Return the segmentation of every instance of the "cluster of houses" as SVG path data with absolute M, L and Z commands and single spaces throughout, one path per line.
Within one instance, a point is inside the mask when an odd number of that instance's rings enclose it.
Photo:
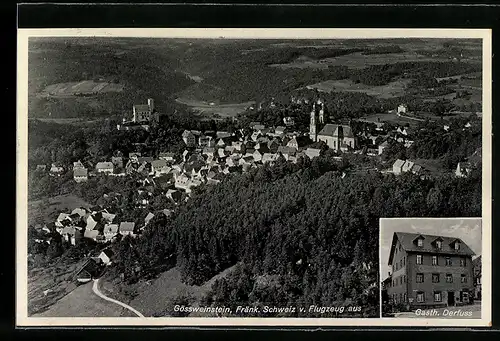
M 75 245 L 85 238 L 104 243 L 114 241 L 120 236 L 122 237 L 128 235 L 135 237 L 149 222 L 155 215 L 150 212 L 144 220 L 144 225 L 137 229 L 135 222 L 123 221 L 117 223 L 116 214 L 109 213 L 106 209 L 101 209 L 100 207 L 90 208 L 79 207 L 70 212 L 61 212 L 55 221 L 45 225 L 41 229 L 48 234 L 55 232 L 59 233 L 65 241 Z M 50 239 L 45 240 L 37 240 L 37 242 L 46 242 L 50 244 Z M 165 210 L 164 215 L 170 215 L 171 211 Z

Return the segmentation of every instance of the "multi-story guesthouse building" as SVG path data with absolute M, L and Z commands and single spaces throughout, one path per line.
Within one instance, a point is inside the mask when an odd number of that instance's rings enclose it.
M 392 269 L 387 288 L 387 294 L 390 301 L 394 304 L 403 304 L 408 305 L 412 308 L 424 308 L 452 306 L 471 303 L 474 295 L 474 278 L 472 258 L 474 252 L 459 238 L 454 238 L 414 233 L 395 232 L 392 239 L 389 262 Z

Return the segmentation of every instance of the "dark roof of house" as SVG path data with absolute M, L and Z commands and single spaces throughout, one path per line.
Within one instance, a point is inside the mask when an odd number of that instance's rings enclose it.
M 321 131 L 320 131 L 318 135 L 333 136 L 338 136 L 343 135 L 344 137 L 348 137 L 353 138 L 354 136 L 352 132 L 351 127 L 347 125 L 328 124 L 327 123 Z
M 404 250 L 408 252 L 434 253 L 456 255 L 460 255 L 471 256 L 475 254 L 466 243 L 463 242 L 460 238 L 440 236 L 423 234 L 402 232 L 394 232 L 389 259 L 389 264 L 391 264 L 397 239 L 399 240 Z M 439 239 L 442 241 L 441 249 L 435 248 L 434 242 Z M 459 250 L 454 250 L 453 244 L 457 241 L 461 243 Z M 419 238 L 423 239 L 423 246 L 419 247 L 415 241 Z

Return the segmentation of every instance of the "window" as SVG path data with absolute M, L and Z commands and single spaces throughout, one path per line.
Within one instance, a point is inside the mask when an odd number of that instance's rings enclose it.
M 441 249 L 442 245 L 442 243 L 439 239 L 437 242 L 436 240 L 436 248 Z
M 446 264 L 447 266 L 451 266 L 452 265 L 452 261 L 450 257 L 446 257 Z
M 406 257 L 403 257 L 403 266 L 405 266 L 406 262 Z
M 401 259 L 400 262 L 400 268 L 404 267 L 403 266 L 403 259 Z
M 419 283 L 423 283 L 424 281 L 424 275 L 421 273 L 417 273 L 416 278 L 416 282 Z
M 417 295 L 417 302 L 419 303 L 423 303 L 425 300 L 424 293 L 422 292 L 418 292 Z
M 438 257 L 436 256 L 432 256 L 432 265 L 438 265 Z
M 404 284 L 403 283 L 403 276 L 400 276 L 400 285 Z
M 435 292 L 434 295 L 434 301 L 437 302 L 441 302 L 442 300 L 441 292 Z
M 460 243 L 457 241 L 454 246 L 455 250 L 459 250 L 460 248 Z
M 460 258 L 460 266 L 465 267 L 466 265 L 466 258 Z
M 404 298 L 404 302 L 407 302 L 407 294 L 405 291 L 404 296 L 403 300 Z
M 461 277 L 461 283 L 467 283 L 467 276 L 464 274 L 462 274 Z
M 432 274 L 432 282 L 435 283 L 439 283 L 440 281 L 439 274 Z
M 417 242 L 418 247 L 422 247 L 423 245 L 423 240 L 422 239 L 418 239 Z
M 446 274 L 446 281 L 447 283 L 451 283 L 453 282 L 453 278 L 452 274 Z
M 417 255 L 416 258 L 416 264 L 417 264 L 421 265 L 422 263 L 422 255 Z

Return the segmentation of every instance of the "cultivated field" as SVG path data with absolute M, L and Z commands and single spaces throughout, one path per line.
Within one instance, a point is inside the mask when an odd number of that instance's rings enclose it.
M 95 82 L 91 80 L 82 80 L 84 81 L 77 82 L 59 83 L 50 85 L 45 88 L 40 94 L 40 96 L 65 97 L 69 97 L 77 95 L 96 95 L 101 93 L 112 92 L 119 92 L 123 91 L 123 85 L 114 83 L 104 82 Z
M 217 104 L 214 102 L 208 102 L 195 100 L 191 99 L 181 98 L 177 98 L 176 102 L 189 106 L 193 110 L 197 112 L 202 116 L 207 116 L 211 118 L 218 118 L 212 115 L 216 114 L 220 116 L 219 118 L 227 118 L 236 117 L 240 113 L 246 110 L 250 106 L 254 105 L 256 101 L 251 101 L 242 103 L 224 104 Z
M 307 86 L 308 89 L 317 89 L 323 92 L 359 92 L 380 98 L 389 98 L 404 96 L 406 87 L 411 81 L 410 79 L 403 79 L 394 81 L 382 86 L 372 86 L 356 83 L 349 79 L 343 80 L 330 80 L 314 84 Z
M 90 207 L 91 205 L 78 197 L 74 195 L 69 194 L 67 195 L 63 195 L 50 198 L 46 200 L 37 200 L 28 202 L 28 223 L 33 224 L 39 221 L 47 222 L 53 220 L 55 220 L 60 212 L 68 212 L 79 207 Z M 43 204 L 49 204 L 47 206 Z
M 291 63 L 281 64 L 271 64 L 272 67 L 289 68 L 328 68 L 328 66 L 346 66 L 351 69 L 360 69 L 372 65 L 379 65 L 396 63 L 401 62 L 448 61 L 448 58 L 443 58 L 429 57 L 413 52 L 394 53 L 386 54 L 373 54 L 367 55 L 360 52 L 335 57 L 316 60 L 300 58 Z

